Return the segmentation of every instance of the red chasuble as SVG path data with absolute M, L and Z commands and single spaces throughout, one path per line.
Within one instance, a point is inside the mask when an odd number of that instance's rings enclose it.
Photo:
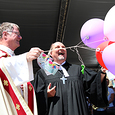
M 10 76 L 8 72 L 4 66 L 4 64 L 1 64 L 0 69 L 0 92 L 1 90 L 0 94 L 1 92 L 0 99 L 2 96 L 2 99 L 4 103 L 3 105 L 5 106 L 4 110 L 0 112 L 0 113 L 4 113 L 5 110 L 5 114 L 16 115 L 33 115 L 34 105 L 33 96 L 34 92 L 33 87 L 30 82 L 27 83 L 28 95 L 27 93 L 28 99 L 28 106 L 18 90 Z M 9 55 L 5 52 L 1 50 L 0 51 L 0 59 L 4 57 L 10 57 L 10 55 Z

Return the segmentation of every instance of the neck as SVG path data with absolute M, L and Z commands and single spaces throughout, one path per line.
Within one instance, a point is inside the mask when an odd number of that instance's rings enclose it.
M 1 43 L 0 41 L 0 45 L 3 45 L 9 48 L 13 51 L 16 50 L 11 46 L 13 45 L 11 45 L 6 42 L 2 41 Z
M 64 63 L 66 61 L 53 61 L 60 65 Z

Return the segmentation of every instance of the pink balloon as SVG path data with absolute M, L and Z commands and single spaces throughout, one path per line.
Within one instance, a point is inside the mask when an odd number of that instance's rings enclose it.
M 113 43 L 109 45 L 103 50 L 102 57 L 103 60 L 105 65 L 109 71 L 115 75 L 115 43 Z
M 107 13 L 105 17 L 104 24 L 104 35 L 111 41 L 115 41 L 115 6 L 113 6 Z
M 84 23 L 84 24 L 81 29 L 80 34 L 82 40 L 84 44 L 91 48 L 92 48 L 96 49 L 98 45 L 108 40 L 104 37 L 104 32 L 103 31 L 104 21 L 102 19 L 94 18 L 95 19 L 91 19 Z

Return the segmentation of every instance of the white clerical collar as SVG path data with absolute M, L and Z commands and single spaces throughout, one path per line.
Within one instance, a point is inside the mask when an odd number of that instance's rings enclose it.
M 14 55 L 14 51 L 13 51 L 9 48 L 3 45 L 0 45 L 0 49 L 6 52 L 10 55 L 13 56 Z
M 61 67 L 58 68 L 60 69 L 58 70 L 62 70 L 64 74 L 65 77 L 69 77 L 69 75 L 65 68 L 61 65 L 63 65 L 67 62 L 66 61 L 64 62 L 63 63 L 59 65 L 60 64 L 53 62 Z
M 65 64 L 66 62 L 65 60 L 61 65 L 61 66 Z

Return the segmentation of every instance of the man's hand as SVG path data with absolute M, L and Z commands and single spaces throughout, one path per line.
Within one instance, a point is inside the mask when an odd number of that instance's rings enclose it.
M 106 69 L 102 67 L 101 70 L 102 71 L 101 76 L 101 81 L 102 83 L 106 74 Z
M 55 88 L 57 87 L 55 85 L 52 89 L 51 87 L 51 83 L 50 83 L 47 88 L 47 96 L 50 97 L 54 97 L 56 92 Z M 51 89 L 50 90 L 50 88 L 51 88 Z
M 104 73 L 106 73 L 106 69 L 102 67 L 101 66 L 101 71 Z
M 31 48 L 29 52 L 27 53 L 26 58 L 28 62 L 29 62 L 38 58 L 39 56 L 39 55 L 44 51 L 38 48 Z

